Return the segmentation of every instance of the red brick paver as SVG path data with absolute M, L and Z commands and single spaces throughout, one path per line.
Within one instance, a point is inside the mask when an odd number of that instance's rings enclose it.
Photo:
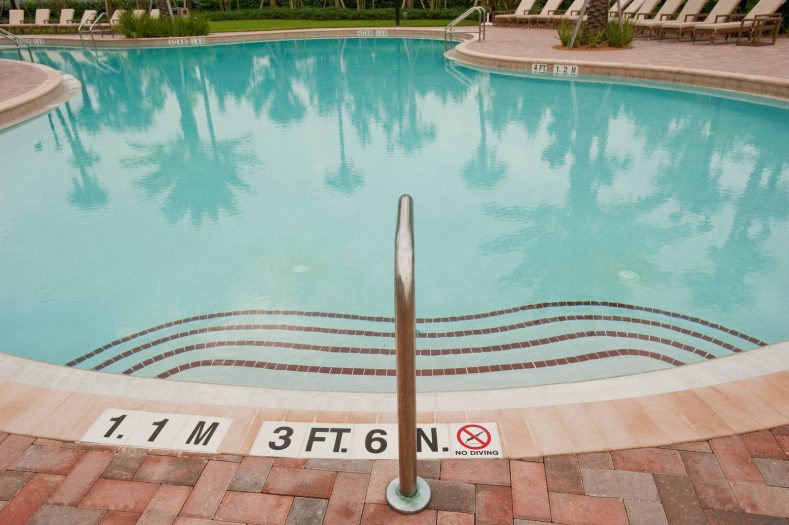
M 629 524 L 623 500 L 616 498 L 606 498 L 551 492 L 550 500 L 553 519 L 559 523 L 586 525 L 625 525 Z
M 99 479 L 81 501 L 79 505 L 81 507 L 104 509 L 140 513 L 144 511 L 158 489 L 159 485 L 151 483 L 118 481 Z
M 263 487 L 263 492 L 266 493 L 327 499 L 331 496 L 336 477 L 336 472 L 302 469 L 291 469 L 279 467 L 273 467 L 266 482 Z
M 788 427 L 701 442 L 655 448 L 515 460 L 452 460 L 419 462 L 419 474 L 429 482 L 433 496 L 428 509 L 412 516 L 398 514 L 386 505 L 384 494 L 389 481 L 397 476 L 397 462 L 386 460 L 371 462 L 299 460 L 196 454 L 168 455 L 159 451 L 110 449 L 0 434 L 0 451 L 6 462 L 0 470 L 0 525 L 91 525 L 172 524 L 180 525 L 243 524 L 415 524 L 446 525 L 499 524 L 531 525 L 538 523 L 625 525 L 789 524 L 789 459 L 775 453 L 789 431 Z
M 216 518 L 222 521 L 233 521 L 258 525 L 284 524 L 293 501 L 292 497 L 263 494 L 258 494 L 227 492 L 216 514 Z

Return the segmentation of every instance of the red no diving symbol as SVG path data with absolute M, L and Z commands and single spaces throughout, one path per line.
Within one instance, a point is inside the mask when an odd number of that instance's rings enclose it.
M 459 429 L 456 436 L 458 441 L 463 447 L 474 450 L 478 450 L 483 449 L 489 445 L 491 441 L 491 434 L 485 427 L 475 424 L 468 424 Z

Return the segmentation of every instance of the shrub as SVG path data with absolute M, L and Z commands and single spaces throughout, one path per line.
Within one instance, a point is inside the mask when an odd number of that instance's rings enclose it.
M 575 46 L 584 45 L 593 48 L 599 47 L 606 39 L 606 34 L 605 29 L 597 33 L 587 33 L 585 24 L 582 24 L 575 41 Z M 571 21 L 565 20 L 560 25 L 558 29 L 558 35 L 561 42 L 564 47 L 570 47 L 572 36 L 576 23 Z
M 620 32 L 619 21 L 611 21 L 598 33 L 591 34 L 586 31 L 585 25 L 582 25 L 576 39 L 575 46 L 583 45 L 593 48 L 599 47 L 603 42 L 608 42 L 609 46 L 619 48 L 624 47 L 634 40 L 635 29 L 633 24 L 629 22 L 624 22 Z M 575 23 L 570 21 L 563 21 L 557 30 L 559 39 L 563 47 L 569 47 L 575 27 Z
M 557 30 L 559 39 L 563 47 L 570 47 L 570 44 L 574 30 L 575 24 L 567 20 L 563 20 L 560 24 Z
M 623 24 L 621 30 L 618 21 L 611 21 L 607 23 L 604 31 L 609 46 L 619 48 L 624 47 L 634 40 L 635 31 L 635 27 L 633 23 L 626 21 Z
M 127 11 L 120 18 L 118 25 L 118 30 L 128 38 L 175 37 L 207 35 L 209 27 L 208 21 L 204 16 L 192 14 L 186 17 L 177 16 L 171 20 L 167 15 L 155 20 L 145 13 L 142 17 L 137 17 Z

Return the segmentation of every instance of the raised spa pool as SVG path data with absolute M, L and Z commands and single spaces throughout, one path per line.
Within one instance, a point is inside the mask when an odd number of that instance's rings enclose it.
M 407 192 L 415 199 L 419 390 L 467 390 L 573 381 L 680 366 L 789 339 L 789 105 L 757 99 L 738 100 L 719 92 L 641 85 L 507 75 L 459 67 L 443 58 L 443 41 L 356 38 L 268 42 L 172 49 L 98 50 L 38 50 L 36 59 L 80 79 L 83 92 L 47 114 L 0 133 L 3 169 L 0 178 L 0 351 L 69 366 L 141 376 L 285 388 L 387 392 L 394 388 L 393 249 L 397 198 Z

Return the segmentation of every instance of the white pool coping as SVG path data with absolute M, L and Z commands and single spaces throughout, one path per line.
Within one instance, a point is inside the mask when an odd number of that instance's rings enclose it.
M 32 386 L 86 394 L 109 395 L 151 401 L 165 401 L 182 400 L 200 404 L 292 410 L 321 410 L 375 412 L 397 410 L 394 393 L 296 390 L 228 385 L 127 376 L 65 367 L 0 353 L 0 379 Z M 789 340 L 781 343 L 707 361 L 674 368 L 623 376 L 577 382 L 490 390 L 419 392 L 418 398 L 419 411 L 447 411 L 462 406 L 466 410 L 494 410 L 549 406 L 633 398 L 701 388 L 744 380 L 789 370 Z

